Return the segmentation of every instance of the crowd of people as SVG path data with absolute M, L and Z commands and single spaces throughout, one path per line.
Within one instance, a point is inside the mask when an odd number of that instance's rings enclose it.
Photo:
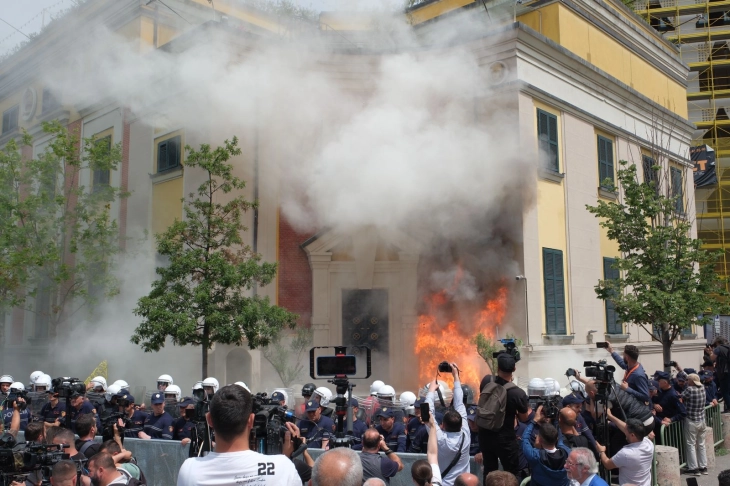
M 76 387 L 72 393 L 59 392 L 47 374 L 34 372 L 27 387 L 7 375 L 0 376 L 0 409 L 4 431 L 14 434 L 23 429 L 27 443 L 62 444 L 70 458 L 53 465 L 54 484 L 146 484 L 145 476 L 123 444 L 123 437 L 180 441 L 182 446 L 191 443 L 201 419 L 196 410 L 202 396 L 207 398 L 204 419 L 213 435 L 212 453 L 187 460 L 179 472 L 178 486 L 238 484 L 241 479 L 258 477 L 257 484 L 369 485 L 386 484 L 405 467 L 399 453 L 425 453 L 427 458 L 415 462 L 410 470 L 414 484 L 443 486 L 477 484 L 511 486 L 530 476 L 532 486 L 605 486 L 606 472 L 617 473 L 619 485 L 650 486 L 654 443 L 660 443 L 660 426 L 682 421 L 684 429 L 688 475 L 707 474 L 705 407 L 723 401 L 726 413 L 730 402 L 730 344 L 721 337 L 707 347 L 698 371 L 673 362 L 674 376 L 663 370 L 649 376 L 639 361 L 639 348 L 626 344 L 621 355 L 607 342 L 607 351 L 624 373 L 620 381 L 606 375 L 607 365 L 599 362 L 589 378 L 574 370 L 565 397 L 548 390 L 535 398 L 513 383 L 519 356 L 504 350 L 496 358 L 497 369 L 481 381 L 478 395 L 460 381 L 458 364 L 450 363 L 454 383 L 450 403 L 444 402 L 445 383 L 433 380 L 417 393 L 404 392 L 397 398 L 394 388 L 376 380 L 370 387 L 370 397 L 334 397 L 330 389 L 309 383 L 300 390 L 304 401 L 296 405 L 284 389 L 275 391 L 264 403 L 291 409 L 298 420 L 286 422 L 281 455 L 264 455 L 252 443 L 256 407 L 263 395 L 254 395 L 242 381 L 221 388 L 212 376 L 194 385 L 192 397 L 184 397 L 169 375 L 161 375 L 149 400 L 136 401 L 124 379 L 107 386 L 104 377 L 94 377 L 84 390 Z M 354 415 L 349 428 L 338 427 L 334 405 L 350 407 Z M 123 417 L 112 421 L 113 437 L 100 443 L 94 441 L 113 412 Z M 326 451 L 315 462 L 307 450 L 295 452 L 297 443 Z M 38 486 L 43 478 L 40 472 L 27 476 L 24 486 Z M 470 456 L 483 467 L 480 479 L 470 473 Z

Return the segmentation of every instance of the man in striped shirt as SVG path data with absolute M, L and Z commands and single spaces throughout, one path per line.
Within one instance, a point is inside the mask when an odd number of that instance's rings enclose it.
M 686 445 L 686 450 L 688 474 L 698 476 L 701 474 L 708 474 L 707 469 L 707 459 L 705 445 L 705 439 L 706 427 L 704 415 L 705 400 L 706 396 L 704 388 L 698 375 L 693 373 L 687 376 L 687 385 L 682 394 L 683 401 L 687 414 L 684 422 Z

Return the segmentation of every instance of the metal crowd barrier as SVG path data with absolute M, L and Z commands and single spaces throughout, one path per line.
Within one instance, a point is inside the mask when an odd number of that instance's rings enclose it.
M 661 425 L 660 434 L 661 445 L 677 448 L 679 455 L 680 468 L 686 465 L 685 449 L 684 432 L 683 421 L 676 422 L 673 422 L 669 425 Z
M 717 446 L 723 442 L 722 420 L 721 417 L 720 404 L 718 404 L 705 407 L 705 421 L 707 426 L 713 429 L 714 445 Z

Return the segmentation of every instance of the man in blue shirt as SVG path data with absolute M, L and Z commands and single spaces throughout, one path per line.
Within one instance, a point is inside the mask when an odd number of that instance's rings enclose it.
M 173 439 L 182 441 L 182 444 L 185 445 L 191 442 L 192 430 L 196 425 L 188 415 L 188 413 L 195 414 L 195 403 L 191 397 L 184 397 L 182 401 L 178 403 L 179 409 L 179 418 L 173 422 L 174 431 L 173 435 Z M 187 412 L 189 410 L 192 412 Z
M 626 345 L 622 356 L 613 350 L 610 342 L 607 342 L 607 349 L 618 366 L 626 371 L 621 384 L 621 388 L 636 398 L 640 401 L 648 404 L 650 400 L 648 385 L 648 379 L 645 371 L 642 365 L 638 363 L 639 351 L 637 347 L 633 345 Z
M 96 410 L 91 402 L 86 399 L 84 395 L 77 392 L 74 392 L 70 398 L 71 407 L 68 411 L 71 419 L 71 428 L 74 433 L 76 433 L 75 427 L 76 421 L 81 415 L 88 414 L 93 414 L 95 418 L 97 430 L 102 430 L 101 423 Z M 64 420 L 62 421 L 60 426 L 65 426 Z
M 327 449 L 330 438 L 335 430 L 334 422 L 328 417 L 322 415 L 322 408 L 317 401 L 311 400 L 305 403 L 305 411 L 307 418 L 299 421 L 297 426 L 300 430 L 300 434 L 307 438 L 307 445 L 311 448 L 316 448 Z
M 117 404 L 118 411 L 124 413 L 129 421 L 124 431 L 124 437 L 131 438 L 139 438 L 139 433 L 143 431 L 144 425 L 147 418 L 148 414 L 136 409 L 135 402 L 135 398 L 125 390 L 114 396 Z
M 362 438 L 363 435 L 368 428 L 364 421 L 358 419 L 359 406 L 358 402 L 356 398 L 351 398 L 349 402 L 352 408 L 353 414 L 353 436 L 355 445 L 361 444 Z
M 58 392 L 47 391 L 48 397 L 48 402 L 44 404 L 40 412 L 40 418 L 47 426 L 54 425 L 61 426 L 66 414 L 65 402 L 60 402 Z
M 528 426 L 522 438 L 522 450 L 527 460 L 531 470 L 531 484 L 535 486 L 566 486 L 570 484 L 565 468 L 565 464 L 571 451 L 562 441 L 562 434 L 542 416 L 542 406 L 539 406 L 533 420 Z M 529 440 L 533 429 L 537 424 L 540 428 L 534 448 Z
M 405 428 L 402 422 L 396 422 L 394 410 L 390 407 L 385 406 L 379 409 L 376 415 L 379 420 L 379 424 L 374 428 L 383 436 L 385 441 L 389 448 L 397 453 L 406 452 L 406 439 Z
M 151 401 L 153 413 L 147 416 L 144 423 L 144 430 L 138 434 L 140 439 L 155 439 L 172 440 L 174 431 L 172 416 L 164 410 L 165 404 L 165 397 L 163 393 L 157 392 L 151 396 Z
M 671 378 L 668 372 L 658 372 L 657 375 L 659 386 L 659 391 L 654 403 L 654 409 L 656 413 L 655 420 L 655 433 L 659 438 L 660 434 L 660 429 L 662 425 L 668 425 L 674 422 L 683 420 L 686 416 L 686 410 L 679 396 L 671 385 Z

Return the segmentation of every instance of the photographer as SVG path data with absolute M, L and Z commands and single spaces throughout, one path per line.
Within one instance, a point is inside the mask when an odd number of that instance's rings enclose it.
M 459 369 L 455 363 L 450 363 L 451 371 L 454 381 L 453 398 L 452 403 L 454 408 L 445 412 L 442 424 L 443 430 L 437 429 L 439 465 L 441 469 L 444 485 L 451 485 L 460 474 L 469 471 L 469 459 L 470 439 L 471 435 L 467 418 L 467 413 L 463 398 L 463 390 L 460 382 Z M 426 401 L 429 405 L 430 413 L 435 414 L 434 399 L 438 384 L 435 380 L 429 384 L 429 390 L 426 396 Z
M 237 478 L 258 477 L 260 485 L 280 486 L 301 486 L 301 481 L 293 464 L 288 458 L 282 455 L 266 456 L 250 450 L 249 440 L 254 418 L 252 411 L 253 402 L 251 394 L 241 386 L 231 385 L 222 388 L 214 395 L 210 403 L 210 410 L 206 415 L 207 422 L 216 434 L 216 450 L 203 457 L 187 459 L 183 464 L 178 475 L 177 486 L 195 486 L 199 484 L 234 484 Z M 291 444 L 291 433 L 285 432 L 284 445 Z
M 367 429 L 362 438 L 362 450 L 360 457 L 363 469 L 363 479 L 377 478 L 383 480 L 386 484 L 390 484 L 390 479 L 403 469 L 403 464 L 399 457 L 389 448 L 384 439 L 375 429 Z M 378 453 L 382 451 L 384 455 Z
M 78 475 L 76 465 L 73 461 L 67 460 L 62 460 L 53 465 L 52 471 L 51 482 L 52 486 L 77 486 Z M 81 483 L 87 484 L 86 480 Z M 89 478 L 81 477 L 87 480 Z
M 297 447 L 302 444 L 306 444 L 306 438 L 302 437 L 300 431 L 295 424 L 286 421 L 285 426 L 291 434 L 291 442 L 282 444 L 282 453 L 290 459 L 291 459 L 303 484 L 307 484 L 311 480 L 312 472 L 315 462 L 309 453 L 306 447 L 301 454 L 302 459 L 292 457 Z
M 522 440 L 522 450 L 528 462 L 531 472 L 531 486 L 569 486 L 570 482 L 564 467 L 571 450 L 563 443 L 561 434 L 542 414 L 543 407 L 539 406 L 532 421 L 528 426 Z M 539 426 L 539 431 L 533 448 L 529 438 L 535 426 Z
M 497 358 L 497 376 L 487 375 L 481 380 L 480 389 L 483 396 L 486 386 L 493 381 L 497 384 L 503 386 L 506 392 L 506 405 L 502 411 L 504 418 L 501 426 L 495 430 L 479 427 L 479 443 L 483 457 L 484 477 L 490 472 L 499 469 L 499 462 L 501 462 L 503 469 L 510 472 L 521 479 L 527 476 L 527 472 L 520 469 L 520 464 L 524 459 L 521 448 L 517 441 L 515 430 L 515 421 L 516 417 L 521 422 L 527 421 L 530 412 L 527 394 L 513 383 L 513 374 L 516 369 L 516 359 L 508 353 L 500 353 Z M 480 394 L 480 408 L 483 399 Z M 479 425 L 479 415 L 476 422 Z
M 650 400 L 648 386 L 648 380 L 643 366 L 637 361 L 639 356 L 639 349 L 633 345 L 626 345 L 624 349 L 623 356 L 619 356 L 613 349 L 610 342 L 606 342 L 607 346 L 606 348 L 618 366 L 626 371 L 622 380 L 621 389 L 632 395 L 641 402 L 648 403 Z

